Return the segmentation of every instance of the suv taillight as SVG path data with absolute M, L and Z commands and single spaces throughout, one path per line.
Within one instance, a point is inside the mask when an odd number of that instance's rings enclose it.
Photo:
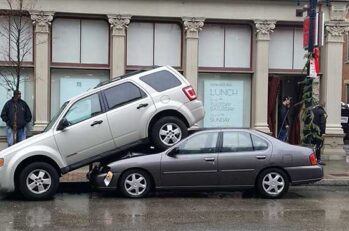
M 182 89 L 183 91 L 190 101 L 197 99 L 197 95 L 196 95 L 195 91 L 192 86 L 187 86 L 189 87 L 186 87 Z
M 313 165 L 317 165 L 318 164 L 317 159 L 314 153 L 311 153 L 309 156 L 309 160 L 312 166 Z

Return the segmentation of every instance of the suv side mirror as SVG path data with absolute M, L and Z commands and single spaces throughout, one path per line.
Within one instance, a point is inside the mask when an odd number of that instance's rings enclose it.
M 58 130 L 63 130 L 70 125 L 68 120 L 65 118 L 63 118 L 59 123 L 57 129 Z

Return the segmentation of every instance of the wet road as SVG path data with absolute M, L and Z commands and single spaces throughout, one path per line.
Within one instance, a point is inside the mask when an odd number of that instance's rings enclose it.
M 80 193 L 58 193 L 53 201 L 32 202 L 23 201 L 13 196 L 0 196 L 0 231 L 22 230 L 49 231 L 67 230 L 71 231 L 80 230 L 160 230 L 164 231 L 171 230 L 300 230 L 349 230 L 349 187 L 320 187 L 312 186 L 310 187 L 297 187 L 291 188 L 287 196 L 280 200 L 268 200 L 254 197 L 238 192 L 208 193 L 182 193 L 178 194 L 164 193 L 153 195 L 145 199 L 128 199 L 109 194 L 93 193 L 84 192 Z

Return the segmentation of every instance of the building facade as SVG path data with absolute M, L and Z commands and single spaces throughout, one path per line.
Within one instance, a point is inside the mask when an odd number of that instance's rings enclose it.
M 130 1 L 122 0 L 36 0 L 29 12 L 28 20 L 33 22 L 32 40 L 33 46 L 26 56 L 25 67 L 23 73 L 29 80 L 21 84 L 22 93 L 33 112 L 32 133 L 41 132 L 66 100 L 95 86 L 100 82 L 131 71 L 158 65 L 171 65 L 186 76 L 196 90 L 205 107 L 206 115 L 199 125 L 203 127 L 251 127 L 277 136 L 277 108 L 282 96 L 291 95 L 297 103 L 301 98 L 301 89 L 297 83 L 306 77 L 303 68 L 305 64 L 302 28 L 303 17 L 296 17 L 297 1 L 289 0 L 270 1 L 258 0 L 221 0 L 213 1 L 199 0 L 169 1 L 151 0 L 147 1 L 137 0 Z M 330 1 L 329 5 L 319 5 L 325 16 L 325 41 L 321 51 L 321 75 L 318 88 L 320 99 L 325 105 L 328 114 L 324 152 L 327 158 L 341 160 L 344 156 L 339 104 L 341 100 L 342 74 L 343 37 L 348 28 L 345 18 L 347 7 L 347 1 Z M 299 142 L 300 133 L 299 108 L 293 110 L 292 118 L 293 124 L 291 135 L 294 143 Z M 2 88 L 0 92 L 0 107 L 11 97 L 11 93 Z M 5 147 L 5 135 L 4 124 L 0 122 L 0 143 Z M 8 50 L 12 49 L 9 41 L 2 39 L 0 45 Z M 0 0 L 0 9 L 9 9 L 6 0 Z M 1 65 L 5 60 L 0 60 L 1 69 L 12 68 L 7 65 Z

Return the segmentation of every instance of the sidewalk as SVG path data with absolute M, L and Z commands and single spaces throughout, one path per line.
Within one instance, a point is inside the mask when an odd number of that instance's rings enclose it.
M 347 161 L 342 160 L 340 161 L 325 161 L 326 165 L 324 167 L 324 179 L 312 185 L 332 186 L 347 185 L 349 186 L 349 156 L 347 156 Z M 62 182 L 88 182 L 87 177 L 86 179 L 86 174 L 89 170 L 88 166 L 81 168 L 66 174 L 59 180 Z

